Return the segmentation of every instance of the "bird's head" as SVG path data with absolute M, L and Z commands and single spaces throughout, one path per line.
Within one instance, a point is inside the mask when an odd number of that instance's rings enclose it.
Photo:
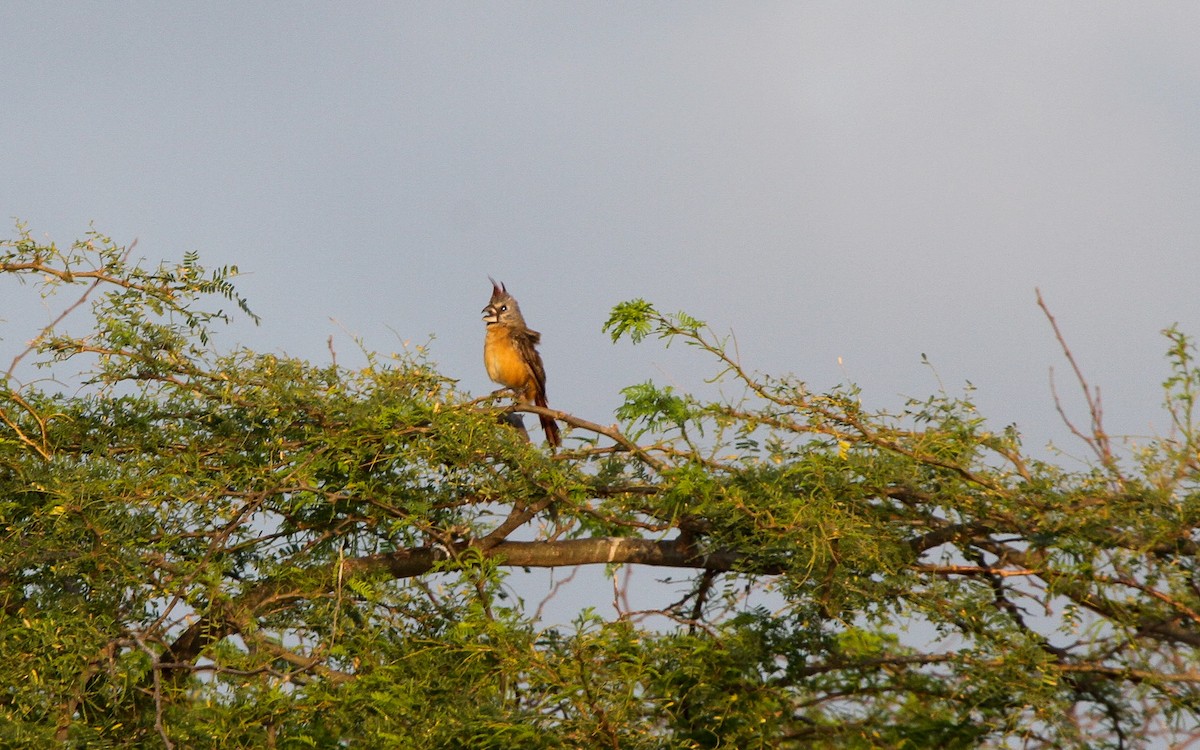
M 498 283 L 489 277 L 493 287 L 492 293 L 489 303 L 482 311 L 484 321 L 489 325 L 498 324 L 524 326 L 524 321 L 517 302 L 507 291 L 503 283 Z

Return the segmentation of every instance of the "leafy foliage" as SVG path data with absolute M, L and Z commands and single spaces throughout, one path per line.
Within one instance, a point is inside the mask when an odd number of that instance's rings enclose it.
M 635 748 L 782 747 L 1135 747 L 1164 735 L 1184 740 L 1198 717 L 1200 459 L 1194 412 L 1200 379 L 1192 340 L 1170 328 L 1165 394 L 1173 432 L 1119 455 L 1097 418 L 1078 434 L 1096 452 L 1095 466 L 1073 471 L 1028 456 L 1016 428 L 992 429 L 967 397 L 936 394 L 895 414 L 871 410 L 853 385 L 818 395 L 796 379 L 748 372 L 703 322 L 638 300 L 617 305 L 605 329 L 614 337 L 692 346 L 735 398 L 709 401 L 648 382 L 627 388 L 616 428 L 549 411 L 572 428 L 570 449 L 549 455 L 498 419 L 507 408 L 463 393 L 420 354 L 379 357 L 357 370 L 212 345 L 211 326 L 226 319 L 222 301 L 250 314 L 232 283 L 236 267 L 206 271 L 195 256 L 147 271 L 111 240 L 95 233 L 68 249 L 39 244 L 23 229 L 0 245 L 0 268 L 10 280 L 33 280 L 44 297 L 76 288 L 80 295 L 13 360 L 0 393 L 0 741 L 14 746 Z M 567 625 L 547 626 L 505 580 L 515 568 L 655 565 L 690 575 L 682 595 L 664 584 L 660 608 L 605 618 L 588 609 Z M 67 314 L 88 302 L 93 316 L 85 332 L 68 331 Z M 27 357 L 56 379 L 24 382 L 17 373 Z

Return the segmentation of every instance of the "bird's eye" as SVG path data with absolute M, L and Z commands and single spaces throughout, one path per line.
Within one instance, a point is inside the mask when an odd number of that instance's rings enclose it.
M 502 305 L 500 308 L 500 312 L 504 312 L 507 311 L 507 305 Z

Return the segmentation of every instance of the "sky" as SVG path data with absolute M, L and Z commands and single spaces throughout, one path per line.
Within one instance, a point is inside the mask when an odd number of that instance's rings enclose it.
M 264 323 L 234 325 L 223 342 L 327 360 L 329 335 L 343 357 L 354 354 L 353 336 L 379 352 L 427 342 L 438 366 L 473 394 L 490 390 L 480 355 L 489 274 L 506 283 L 542 337 L 552 406 L 609 422 L 623 386 L 647 380 L 696 388 L 711 368 L 691 352 L 611 344 L 600 329 L 613 304 L 636 297 L 689 313 L 736 337 L 743 363 L 752 370 L 794 374 L 819 390 L 850 380 L 863 386 L 865 404 L 883 407 L 972 383 L 983 414 L 1000 425 L 1016 422 L 1034 448 L 1064 437 L 1047 381 L 1052 366 L 1068 408 L 1081 408 L 1034 295 L 1040 287 L 1090 380 L 1102 388 L 1110 432 L 1142 435 L 1165 429 L 1159 385 L 1167 373 L 1161 329 L 1173 323 L 1199 334 L 1200 221 L 1200 7 L 1192 3 L 533 3 L 133 4 L 7 4 L 0 11 L 0 214 L 26 222 L 37 237 L 68 244 L 92 226 L 155 262 L 195 250 L 208 265 L 238 264 L 241 288 Z
M 1053 367 L 1065 407 L 1083 424 L 1087 416 L 1034 294 L 1040 288 L 1090 381 L 1102 389 L 1109 433 L 1142 436 L 1166 431 L 1160 384 L 1167 374 L 1162 329 L 1174 323 L 1200 335 L 1200 6 L 1195 3 L 550 3 L 129 3 L 2 4 L 0 17 L 0 216 L 27 223 L 34 236 L 67 245 L 93 225 L 154 263 L 198 250 L 203 264 L 240 266 L 239 286 L 263 324 L 236 323 L 216 340 L 328 362 L 330 335 L 341 361 L 352 361 L 357 344 L 385 353 L 424 343 L 441 369 L 476 396 L 492 390 L 480 358 L 491 275 L 505 282 L 542 338 L 551 405 L 600 423 L 612 423 L 622 387 L 650 379 L 691 390 L 715 369 L 686 347 L 613 345 L 600 330 L 613 304 L 641 296 L 667 311 L 684 310 L 734 337 L 748 370 L 794 374 L 818 391 L 853 380 L 868 407 L 888 408 L 971 382 L 981 412 L 999 427 L 1015 421 L 1034 452 L 1053 441 L 1080 456 L 1055 411 L 1047 374 Z M 0 298 L 1 348 L 16 346 L 57 311 Z

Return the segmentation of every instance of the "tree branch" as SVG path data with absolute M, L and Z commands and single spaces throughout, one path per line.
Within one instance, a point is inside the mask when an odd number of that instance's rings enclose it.
M 633 538 L 609 537 L 603 538 L 531 542 L 504 541 L 489 548 L 476 547 L 477 553 L 502 565 L 518 567 L 562 567 L 601 564 L 639 564 L 664 567 L 691 568 L 717 572 L 732 571 L 746 556 L 729 550 L 705 554 L 697 552 L 693 545 L 679 539 L 657 541 Z M 179 678 L 187 671 L 177 668 L 181 664 L 191 664 L 211 645 L 238 631 L 266 605 L 310 596 L 319 592 L 297 590 L 293 584 L 274 581 L 264 581 L 246 592 L 222 612 L 204 616 L 184 630 L 161 656 L 159 668 Z M 429 572 L 440 562 L 452 559 L 469 548 L 472 542 L 464 542 L 451 547 L 437 546 L 402 550 L 341 561 L 343 578 L 384 575 L 397 579 L 416 577 Z M 335 586 L 334 563 L 329 563 L 329 575 L 316 574 L 312 578 L 330 581 L 329 588 Z M 759 574 L 776 575 L 784 572 L 779 565 L 755 569 Z

